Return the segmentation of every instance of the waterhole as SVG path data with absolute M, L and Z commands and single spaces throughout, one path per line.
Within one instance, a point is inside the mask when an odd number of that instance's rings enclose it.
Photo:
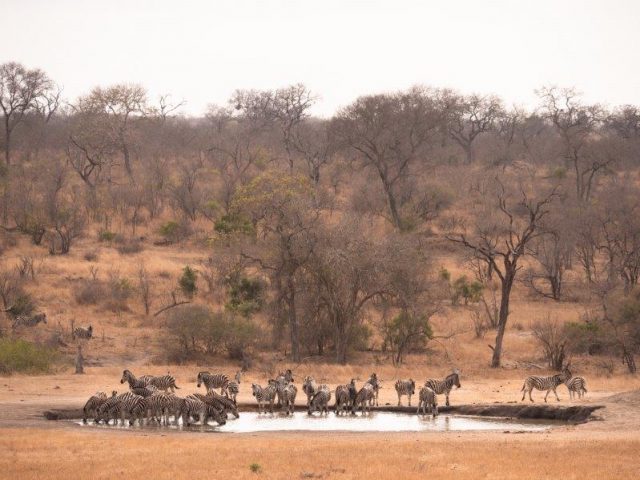
M 143 430 L 147 429 L 160 430 L 183 430 L 240 433 L 290 431 L 334 431 L 357 432 L 392 432 L 449 431 L 545 431 L 556 423 L 530 420 L 494 418 L 453 415 L 440 415 L 436 417 L 413 415 L 404 413 L 374 412 L 365 414 L 337 416 L 333 413 L 321 416 L 317 413 L 311 416 L 304 412 L 298 412 L 289 416 L 280 413 L 266 414 L 259 414 L 255 412 L 243 412 L 238 419 L 230 417 L 225 425 L 220 426 L 216 424 L 182 426 L 181 422 L 176 426 L 172 421 L 170 426 L 159 426 L 153 423 L 132 426 L 96 425 L 92 423 L 85 425 L 86 428 L 98 428 Z M 80 425 L 84 425 L 81 420 L 73 420 Z

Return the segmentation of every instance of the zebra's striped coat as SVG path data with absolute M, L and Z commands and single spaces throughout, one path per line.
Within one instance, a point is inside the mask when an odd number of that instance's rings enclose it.
M 127 369 L 123 371 L 123 374 L 120 381 L 121 385 L 126 382 L 129 384 L 129 389 L 139 388 L 143 388 L 148 386 L 153 377 L 149 375 L 144 375 L 138 378 L 129 370 Z
M 92 338 L 93 334 L 93 329 L 91 325 L 90 324 L 87 328 L 81 327 L 77 327 L 73 330 L 72 334 L 72 338 L 75 339 L 77 338 L 82 339 L 86 339 L 88 340 Z
M 395 384 L 395 388 L 398 398 L 398 406 L 402 405 L 401 404 L 401 397 L 404 395 L 408 396 L 408 405 L 411 406 L 411 398 L 413 394 L 414 396 L 415 390 L 415 382 L 412 378 L 408 380 L 397 380 Z
M 336 387 L 335 394 L 336 399 L 335 406 L 336 414 L 340 415 L 339 414 L 347 410 L 352 406 L 357 394 L 355 383 L 355 379 L 352 379 L 350 383 L 345 385 L 339 385 Z
M 45 324 L 47 323 L 46 317 L 46 313 L 40 313 L 32 316 L 26 315 L 18 315 L 13 321 L 12 328 L 15 329 L 19 327 L 33 327 L 37 326 L 41 322 Z
M 258 404 L 258 412 L 262 414 L 263 405 L 268 402 L 270 407 L 270 412 L 273 412 L 273 408 L 274 400 L 276 396 L 276 389 L 275 380 L 270 380 L 267 387 L 262 387 L 257 384 L 252 384 L 252 395 L 255 397 Z
M 203 371 L 198 373 L 197 380 L 197 387 L 199 388 L 203 384 L 208 392 L 216 388 L 220 388 L 220 393 L 223 394 L 228 395 L 229 377 L 225 374 L 212 374 L 207 371 Z
M 310 415 L 316 411 L 320 411 L 321 415 L 324 411 L 324 413 L 328 414 L 328 405 L 331 399 L 331 393 L 328 389 L 319 389 L 317 393 L 315 393 L 309 404 L 308 409 L 308 414 Z
M 454 386 L 460 389 L 461 385 L 459 379 L 459 374 L 454 372 L 442 380 L 432 379 L 427 379 L 424 385 L 428 387 L 433 390 L 437 394 L 444 394 L 446 400 L 445 405 L 448 406 L 450 405 L 449 398 L 450 393 Z
M 521 402 L 522 400 L 523 402 L 528 391 L 530 401 L 533 402 L 532 393 L 532 389 L 541 390 L 547 390 L 543 401 L 547 402 L 548 395 L 552 390 L 556 397 L 557 401 L 560 401 L 556 389 L 559 385 L 571 378 L 570 370 L 564 369 L 562 373 L 546 377 L 534 376 L 530 376 L 526 378 L 521 390 L 523 393 Z
M 97 414 L 98 408 L 102 405 L 107 401 L 107 394 L 104 392 L 97 392 L 91 396 L 85 404 L 83 408 L 83 423 L 87 424 L 87 418 L 91 413 L 94 418 L 94 422 Z
M 352 414 L 355 414 L 355 410 L 359 407 L 361 412 L 370 411 L 371 403 L 375 396 L 374 390 L 374 386 L 370 383 L 367 382 L 358 392 L 352 406 Z
M 438 415 L 437 397 L 434 391 L 430 388 L 424 385 L 419 392 L 419 402 L 417 412 L 419 415 L 421 408 L 423 415 L 427 415 L 427 408 L 431 412 L 434 417 Z
M 587 391 L 586 386 L 586 380 L 582 377 L 572 377 L 564 382 L 567 387 L 570 395 L 570 399 L 573 399 L 577 393 L 578 398 L 582 398 Z

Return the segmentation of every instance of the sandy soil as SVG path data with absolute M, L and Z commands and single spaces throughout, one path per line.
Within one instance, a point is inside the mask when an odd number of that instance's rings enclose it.
M 618 393 L 627 388 L 638 388 L 640 383 L 627 377 L 591 379 L 587 399 L 572 402 L 603 404 L 606 408 L 597 412 L 598 419 L 582 425 L 557 427 L 546 433 L 511 434 L 502 432 L 374 433 L 263 433 L 219 435 L 189 432 L 99 430 L 83 429 L 71 423 L 44 420 L 41 413 L 48 408 L 80 407 L 92 392 L 99 390 L 123 389 L 119 382 L 120 370 L 113 367 L 92 369 L 84 376 L 65 374 L 36 377 L 16 376 L 0 378 L 0 479 L 81 478 L 112 478 L 123 474 L 127 478 L 141 474 L 158 478 L 226 477 L 283 479 L 302 478 L 360 478 L 367 474 L 384 479 L 402 475 L 408 478 L 566 478 L 637 478 L 640 474 L 640 389 L 630 393 Z M 502 378 L 462 379 L 462 389 L 452 392 L 452 403 L 519 402 L 522 372 L 495 372 Z M 183 395 L 196 391 L 195 379 L 197 369 L 171 367 Z M 398 403 L 392 385 L 385 385 L 380 397 L 381 403 Z M 243 383 L 239 401 L 250 401 L 249 383 L 262 379 L 250 374 Z M 566 390 L 562 386 L 559 390 L 562 405 L 570 404 Z M 157 367 L 144 370 L 154 373 L 167 372 L 167 367 Z

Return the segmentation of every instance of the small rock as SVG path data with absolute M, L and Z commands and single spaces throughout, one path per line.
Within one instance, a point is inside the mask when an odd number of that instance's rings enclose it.
M 60 389 L 60 387 L 59 386 L 55 386 L 54 389 Z

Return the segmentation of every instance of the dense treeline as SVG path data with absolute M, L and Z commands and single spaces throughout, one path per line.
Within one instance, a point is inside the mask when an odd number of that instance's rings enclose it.
M 500 98 L 418 87 L 405 91 L 359 97 L 326 120 L 309 115 L 317 97 L 302 84 L 271 91 L 238 90 L 224 106 L 212 105 L 202 118 L 184 117 L 169 95 L 153 100 L 141 86 L 125 84 L 96 88 L 78 99 L 64 99 L 59 88 L 44 72 L 10 62 L 0 66 L 0 113 L 3 119 L 0 212 L 4 235 L 24 234 L 53 255 L 69 253 L 77 239 L 94 231 L 104 239 L 118 229 L 133 250 L 141 236 L 153 235 L 165 243 L 200 241 L 205 258 L 198 272 L 211 291 L 225 290 L 225 315 L 192 311 L 193 322 L 171 319 L 183 348 L 212 351 L 223 343 L 240 356 L 255 329 L 249 319 L 260 310 L 272 324 L 273 344 L 287 342 L 293 361 L 309 353 L 332 353 L 344 363 L 351 348 L 363 347 L 374 326 L 397 362 L 432 336 L 429 320 L 453 297 L 479 303 L 481 290 L 493 291 L 493 304 L 483 296 L 487 324 L 496 329 L 492 366 L 499 367 L 512 287 L 519 280 L 537 294 L 558 301 L 566 300 L 565 278 L 570 270 L 593 292 L 599 307 L 575 331 L 590 332 L 591 342 L 619 352 L 631 371 L 636 370 L 633 356 L 640 344 L 639 313 L 607 306 L 632 301 L 640 276 L 640 198 L 636 173 L 640 164 L 640 108 L 628 105 L 615 108 L 586 104 L 574 90 L 550 87 L 538 90 L 539 106 L 531 111 L 505 106 Z M 452 279 L 432 262 L 434 251 L 452 247 L 464 255 L 476 279 L 471 283 Z M 139 285 L 144 293 L 145 278 L 141 270 Z M 195 287 L 184 295 L 199 295 Z M 212 326 L 206 334 L 203 318 Z

